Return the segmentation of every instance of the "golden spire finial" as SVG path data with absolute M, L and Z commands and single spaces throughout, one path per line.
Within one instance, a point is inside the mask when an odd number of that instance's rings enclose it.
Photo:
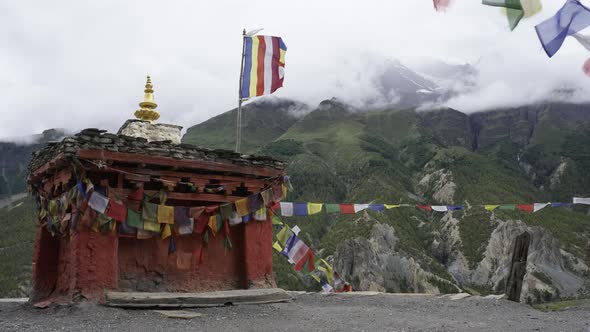
M 139 103 L 140 109 L 135 111 L 135 115 L 139 120 L 148 121 L 151 123 L 159 118 L 160 116 L 159 112 L 155 110 L 157 108 L 157 104 L 154 101 L 153 91 L 153 87 L 152 82 L 150 76 L 147 76 L 147 81 L 145 87 L 144 94 L 145 92 L 143 101 Z

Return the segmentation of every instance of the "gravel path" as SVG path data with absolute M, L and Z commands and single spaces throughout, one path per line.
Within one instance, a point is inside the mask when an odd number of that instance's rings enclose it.
M 0 331 L 103 331 L 107 330 L 126 331 L 184 331 L 188 330 L 205 331 L 418 331 L 590 331 L 590 307 L 575 308 L 560 312 L 547 313 L 538 311 L 526 305 L 508 301 L 474 297 L 453 301 L 447 296 L 412 296 L 382 294 L 376 295 L 351 295 L 341 294 L 328 296 L 317 294 L 295 294 L 295 300 L 289 303 L 232 306 L 202 309 L 186 309 L 190 311 L 202 313 L 206 316 L 189 320 L 167 318 L 150 310 L 130 310 L 111 308 L 85 303 L 67 306 L 55 306 L 45 309 L 35 309 L 26 304 L 10 303 L 0 303 Z

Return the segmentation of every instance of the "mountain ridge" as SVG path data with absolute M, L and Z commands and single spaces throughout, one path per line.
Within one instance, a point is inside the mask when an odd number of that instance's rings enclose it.
M 361 110 L 331 98 L 296 121 L 272 142 L 256 147 L 252 146 L 245 153 L 263 153 L 287 159 L 294 189 L 289 196 L 290 201 L 337 203 L 360 203 L 367 202 L 425 204 L 457 204 L 466 205 L 539 202 L 570 199 L 573 194 L 590 195 L 590 186 L 579 171 L 586 168 L 584 143 L 590 136 L 590 120 L 589 105 L 555 103 L 469 114 L 451 109 L 419 111 L 408 109 Z M 497 247 L 510 248 L 514 236 L 524 229 L 539 235 L 522 298 L 529 302 L 543 301 L 543 297 L 576 296 L 583 293 L 590 263 L 583 263 L 587 243 L 590 239 L 590 219 L 579 208 L 571 211 L 547 210 L 528 217 L 521 212 L 490 212 L 476 210 L 438 215 L 407 209 L 387 211 L 381 214 L 368 212 L 355 216 L 326 215 L 288 218 L 287 224 L 300 226 L 303 238 L 315 249 L 329 259 L 357 289 L 403 291 L 450 291 L 460 287 L 488 292 L 500 292 L 506 277 L 507 252 Z M 291 271 L 289 266 L 278 255 L 275 259 L 279 286 L 296 289 L 308 287 L 309 281 Z M 390 226 L 396 246 L 389 246 L 379 242 L 377 233 L 390 232 Z M 209 123 L 203 122 L 192 129 L 207 136 Z M 548 248 L 560 253 L 547 256 L 541 253 Z M 488 264 L 497 260 L 502 262 L 499 270 Z M 272 108 L 257 115 L 273 117 Z M 372 263 L 363 266 L 353 262 L 358 259 Z M 545 275 L 552 275 L 554 279 L 543 279 Z M 558 278 L 564 273 L 572 278 Z

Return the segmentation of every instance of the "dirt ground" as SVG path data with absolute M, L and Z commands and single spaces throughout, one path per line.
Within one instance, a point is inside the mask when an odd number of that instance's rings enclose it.
M 29 304 L 17 303 L 0 303 L 0 331 L 185 331 L 189 330 L 200 331 L 475 331 L 590 331 L 590 307 L 578 307 L 559 312 L 541 312 L 526 305 L 503 300 L 470 297 L 459 300 L 452 300 L 447 296 L 416 296 L 381 294 L 375 295 L 349 295 L 295 294 L 293 301 L 286 303 L 230 306 L 213 308 L 184 310 L 205 314 L 191 320 L 168 318 L 151 310 L 132 310 L 113 308 L 86 303 L 64 306 L 54 306 L 44 309 L 34 309 Z

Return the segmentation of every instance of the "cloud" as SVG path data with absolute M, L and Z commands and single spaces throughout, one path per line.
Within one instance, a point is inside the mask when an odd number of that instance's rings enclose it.
M 399 59 L 405 63 L 418 57 L 427 56 L 453 63 L 476 63 L 481 73 L 476 86 L 448 103 L 458 108 L 470 111 L 502 103 L 524 103 L 541 98 L 549 90 L 565 86 L 577 87 L 588 85 L 580 69 L 588 53 L 569 40 L 556 57 L 548 60 L 542 52 L 533 30 L 533 25 L 552 15 L 560 7 L 558 1 L 545 1 L 545 10 L 541 14 L 523 21 L 516 31 L 509 32 L 505 18 L 497 8 L 483 6 L 477 1 L 458 1 L 447 13 L 435 13 L 430 0 L 394 1 L 373 1 L 327 0 L 313 3 L 303 1 L 281 2 L 266 0 L 253 2 L 231 1 L 126 1 L 106 0 L 95 2 L 64 0 L 50 2 L 0 1 L 0 11 L 4 14 L 0 23 L 0 90 L 2 94 L 0 137 L 21 136 L 56 127 L 74 129 L 97 127 L 114 131 L 131 117 L 143 95 L 144 75 L 151 74 L 155 87 L 155 95 L 162 122 L 191 126 L 236 106 L 241 45 L 241 30 L 265 27 L 264 33 L 282 36 L 288 46 L 285 85 L 275 96 L 301 100 L 311 105 L 335 96 L 352 102 L 369 99 L 377 93 L 371 80 L 384 59 Z

